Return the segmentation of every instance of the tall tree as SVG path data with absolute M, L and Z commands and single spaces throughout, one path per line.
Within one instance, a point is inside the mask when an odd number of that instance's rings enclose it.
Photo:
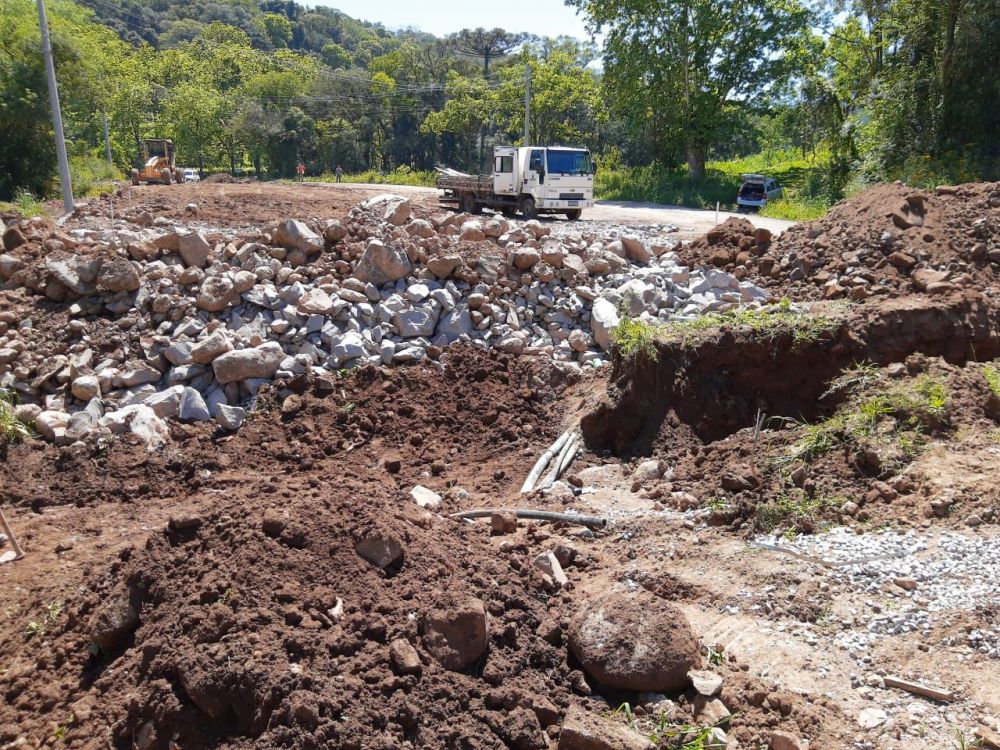
M 591 32 L 606 32 L 604 46 L 605 84 L 612 100 L 629 116 L 646 122 L 658 141 L 660 159 L 669 160 L 684 152 L 692 181 L 702 179 L 707 149 L 727 124 L 728 115 L 756 96 L 782 86 L 793 73 L 801 38 L 809 30 L 810 13 L 800 0 L 566 0 L 568 4 L 586 13 Z

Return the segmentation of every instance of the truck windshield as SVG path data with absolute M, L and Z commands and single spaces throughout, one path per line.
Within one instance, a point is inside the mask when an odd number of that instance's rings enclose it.
M 591 158 L 589 152 L 585 151 L 548 149 L 547 154 L 547 172 L 555 174 L 589 174 L 593 173 Z

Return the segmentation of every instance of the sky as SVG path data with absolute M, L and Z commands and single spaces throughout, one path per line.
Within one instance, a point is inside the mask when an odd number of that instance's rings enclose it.
M 553 37 L 567 35 L 583 39 L 587 38 L 583 18 L 561 0 L 502 0 L 498 2 L 483 2 L 478 0 L 319 0 L 315 3 L 335 8 L 356 19 L 380 23 L 390 29 L 413 27 L 440 37 L 467 28 L 488 28 L 500 27 L 513 32 L 526 32 L 541 36 Z

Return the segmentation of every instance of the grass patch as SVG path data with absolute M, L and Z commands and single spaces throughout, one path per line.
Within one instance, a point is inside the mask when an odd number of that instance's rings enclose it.
M 400 185 L 406 186 L 429 187 L 435 187 L 437 183 L 437 173 L 433 171 L 423 171 L 413 170 L 405 166 L 401 166 L 392 171 L 386 172 L 371 170 L 349 174 L 345 173 L 342 178 L 342 182 L 349 183 Z M 315 177 L 307 177 L 308 181 L 333 183 L 337 182 L 335 173 L 327 172 Z
M 838 506 L 844 500 L 823 495 L 810 496 L 801 491 L 790 493 L 783 493 L 768 501 L 757 505 L 754 512 L 754 527 L 757 532 L 770 533 L 780 527 L 787 527 L 789 536 L 799 533 L 812 533 L 821 526 L 821 517 L 823 513 Z
M 837 379 L 827 393 L 847 392 L 847 399 L 834 415 L 827 420 L 813 424 L 793 422 L 801 427 L 801 435 L 778 460 L 779 465 L 797 462 L 812 463 L 838 446 L 853 445 L 859 447 L 867 446 L 896 457 L 898 461 L 912 460 L 926 440 L 928 434 L 949 424 L 950 395 L 947 384 L 934 376 L 925 374 L 915 380 L 898 383 L 885 382 L 877 369 L 870 365 L 855 365 Z
M 25 190 L 20 190 L 15 195 L 14 201 L 8 202 L 0 202 L 0 211 L 13 211 L 19 213 L 22 217 L 27 218 L 48 215 L 44 202 L 29 191 Z
M 12 391 L 5 389 L 0 389 L 0 443 L 13 443 L 31 437 L 32 433 L 31 427 L 21 422 L 17 417 L 14 410 L 16 399 L 15 395 Z
M 612 343 L 618 355 L 628 360 L 643 355 L 653 361 L 657 361 L 659 356 L 655 343 L 662 326 L 656 325 L 634 318 L 621 318 L 619 323 L 612 329 L 611 334 Z
M 87 155 L 89 156 L 70 156 L 70 168 L 74 195 L 79 198 L 90 198 L 97 197 L 104 193 L 114 192 L 116 180 L 121 180 L 124 176 L 118 168 L 104 159 Z
M 990 390 L 995 397 L 1000 398 L 1000 370 L 995 363 L 988 363 L 982 366 L 983 376 Z
M 722 313 L 716 312 L 707 313 L 690 320 L 668 323 L 663 328 L 663 333 L 667 338 L 678 339 L 686 346 L 706 331 L 714 332 L 724 327 L 743 329 L 771 339 L 789 333 L 796 345 L 815 342 L 833 334 L 840 326 L 839 322 L 824 316 L 813 316 L 794 310 L 786 297 L 778 305 L 757 309 L 743 308 Z

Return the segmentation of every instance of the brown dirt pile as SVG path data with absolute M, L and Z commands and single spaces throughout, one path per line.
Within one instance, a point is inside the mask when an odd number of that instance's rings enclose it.
M 679 251 L 684 262 L 718 266 L 748 278 L 794 300 L 851 298 L 859 301 L 874 296 L 894 296 L 914 291 L 940 295 L 958 288 L 992 286 L 997 282 L 996 264 L 1000 262 L 1000 183 L 975 183 L 928 192 L 897 184 L 880 185 L 836 205 L 825 218 L 793 227 L 772 242 L 766 230 L 755 230 L 746 219 L 731 219 Z

